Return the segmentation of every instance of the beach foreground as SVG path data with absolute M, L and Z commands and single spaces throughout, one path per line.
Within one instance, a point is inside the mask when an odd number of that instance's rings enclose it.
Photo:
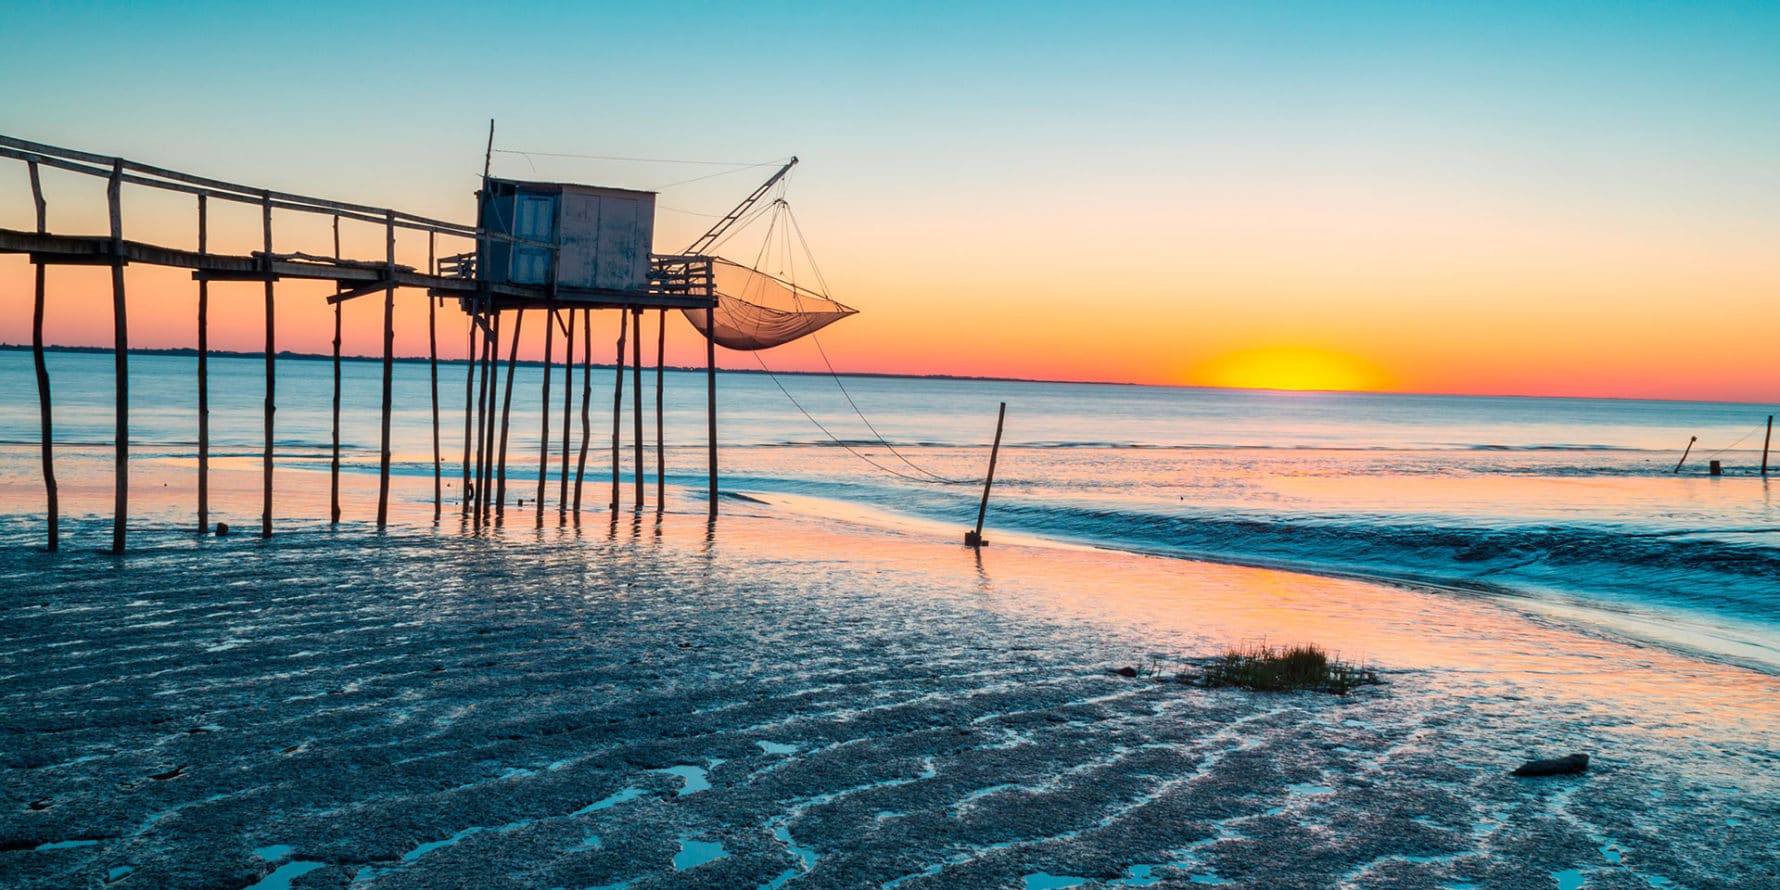
M 1758 672 L 1575 633 L 1479 598 L 1258 570 L 999 540 L 979 556 L 924 528 L 883 528 L 737 500 L 715 528 L 686 513 L 474 537 L 456 530 L 292 526 L 269 542 L 145 531 L 123 560 L 88 550 L 37 552 L 38 527 L 22 516 L 0 520 L 4 816 L 0 816 L 0 882 L 9 886 L 516 887 L 1030 887 L 1225 884 L 1238 887 L 1758 887 L 1780 880 L 1774 825 L 1780 824 L 1780 680 Z M 1384 670 L 1388 683 L 1343 697 L 1198 689 L 1112 671 L 1126 665 L 1176 672 L 1185 660 L 1258 639 L 1316 642 Z M 1591 753 L 1587 775 L 1524 781 L 1506 775 L 1525 758 Z

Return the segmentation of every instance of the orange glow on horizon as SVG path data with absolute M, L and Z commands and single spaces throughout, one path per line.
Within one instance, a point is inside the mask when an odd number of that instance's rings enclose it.
M 1200 363 L 1189 372 L 1186 382 L 1193 385 L 1231 388 L 1318 391 L 1377 391 L 1391 388 L 1391 377 L 1376 364 L 1354 355 L 1309 346 L 1275 346 L 1222 353 Z

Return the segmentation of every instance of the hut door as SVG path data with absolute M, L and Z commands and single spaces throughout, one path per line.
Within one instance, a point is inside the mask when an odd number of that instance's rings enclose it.
M 556 208 L 555 197 L 550 195 L 518 194 L 516 198 L 514 234 L 519 240 L 554 244 Z M 544 284 L 550 280 L 552 248 L 538 244 L 515 244 L 510 281 L 520 284 Z

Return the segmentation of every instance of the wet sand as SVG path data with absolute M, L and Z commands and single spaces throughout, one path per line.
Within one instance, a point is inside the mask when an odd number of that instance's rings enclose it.
M 999 540 L 979 556 L 951 543 L 955 531 L 820 512 L 807 504 L 734 502 L 713 533 L 696 514 L 483 535 L 402 525 L 381 538 L 363 526 L 285 522 L 279 537 L 194 540 L 164 521 L 137 534 L 128 558 L 101 554 L 103 521 L 71 522 L 78 544 L 57 557 L 35 551 L 40 526 L 18 515 L 0 520 L 0 786 L 0 883 L 8 886 L 397 887 L 1008 887 L 1228 885 L 1234 887 L 1758 887 L 1780 883 L 1780 679 L 1582 633 L 1488 600 L 1357 582 Z M 1185 660 L 1260 639 L 1316 642 L 1382 669 L 1389 683 L 1344 697 L 1206 690 L 1112 673 L 1126 664 L 1177 671 Z M 1506 776 L 1523 758 L 1591 752 L 1586 776 L 1531 780 Z

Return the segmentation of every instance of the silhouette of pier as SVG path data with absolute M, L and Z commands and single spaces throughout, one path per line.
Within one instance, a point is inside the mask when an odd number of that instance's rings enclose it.
M 265 388 L 261 536 L 272 535 L 277 282 L 295 279 L 334 282 L 334 374 L 330 520 L 339 523 L 341 305 L 380 292 L 384 295 L 378 527 L 388 523 L 395 297 L 399 292 L 427 296 L 432 404 L 434 521 L 442 517 L 444 460 L 439 423 L 437 311 L 451 299 L 471 319 L 461 458 L 463 521 L 476 527 L 505 521 L 507 439 L 520 332 L 527 312 L 546 318 L 541 442 L 533 522 L 544 525 L 553 460 L 551 380 L 556 335 L 563 336 L 564 397 L 556 505 L 559 522 L 579 521 L 591 426 L 592 312 L 616 309 L 621 315 L 614 400 L 610 510 L 619 511 L 622 390 L 628 338 L 635 417 L 634 510 L 645 508 L 641 387 L 644 312 L 660 314 L 657 332 L 656 510 L 663 510 L 661 388 L 667 311 L 702 314 L 700 330 L 710 332 L 718 303 L 711 256 L 652 252 L 653 193 L 562 183 L 521 182 L 483 175 L 475 225 L 433 219 L 402 211 L 251 187 L 113 157 L 0 135 L 0 157 L 21 162 L 30 182 L 36 222 L 35 230 L 0 229 L 0 253 L 27 255 L 35 268 L 33 350 L 40 406 L 43 474 L 48 502 L 47 549 L 59 547 L 59 508 L 54 466 L 52 387 L 44 356 L 47 266 L 88 265 L 111 267 L 116 401 L 113 552 L 124 551 L 128 524 L 129 460 L 128 318 L 124 269 L 132 264 L 191 269 L 198 297 L 196 328 L 198 403 L 197 528 L 209 530 L 208 289 L 213 282 L 263 283 Z M 127 188 L 176 193 L 194 198 L 196 251 L 125 238 L 122 212 Z M 110 227 L 103 233 L 49 232 L 43 169 L 66 171 L 105 180 Z M 259 250 L 237 255 L 209 251 L 211 201 L 256 206 L 260 211 Z M 276 223 L 302 214 L 332 220 L 332 256 L 277 251 Z M 715 341 L 706 334 L 706 361 L 709 512 L 717 515 Z M 383 255 L 350 257 L 341 254 L 340 221 L 380 225 L 385 231 Z M 397 231 L 426 234 L 429 258 L 425 269 L 396 263 Z M 579 454 L 570 455 L 577 312 L 580 316 L 582 393 Z M 762 186 L 726 222 L 765 192 Z

